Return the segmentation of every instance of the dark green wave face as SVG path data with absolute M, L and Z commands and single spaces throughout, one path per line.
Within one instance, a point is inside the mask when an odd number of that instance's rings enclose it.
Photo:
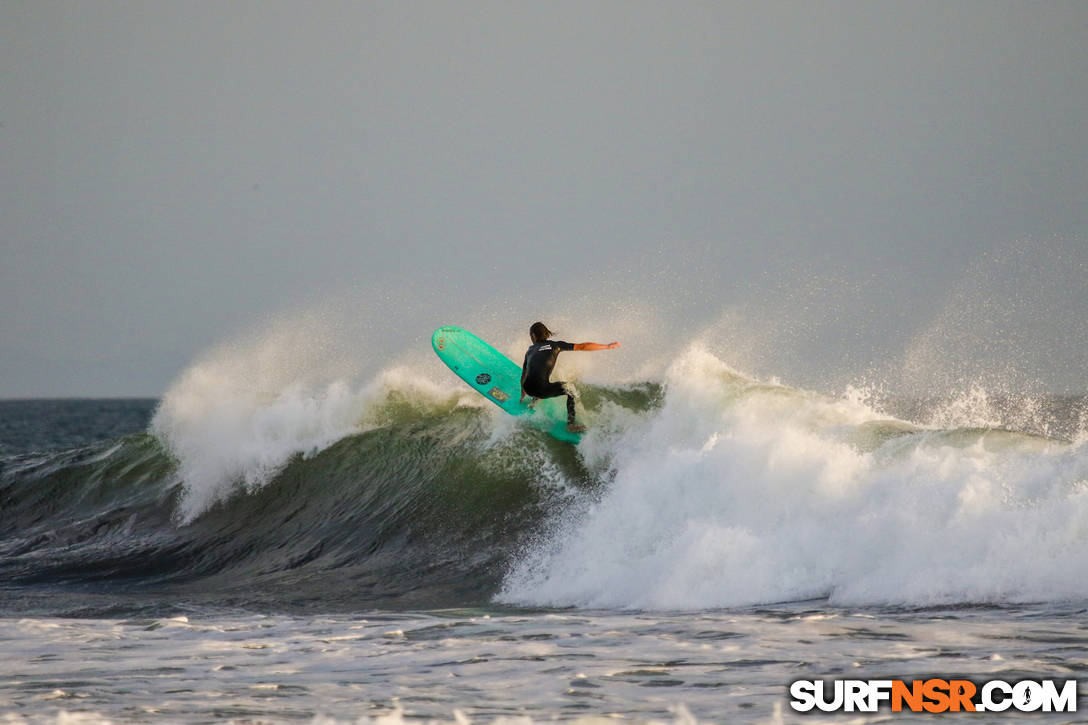
M 9 606 L 72 612 L 152 607 L 219 606 L 280 610 L 348 611 L 371 608 L 439 608 L 485 605 L 496 592 L 512 555 L 573 497 L 590 496 L 606 476 L 585 467 L 571 446 L 527 426 L 492 442 L 489 410 L 456 406 L 456 400 L 425 401 L 394 391 L 367 413 L 366 432 L 350 435 L 311 456 L 295 455 L 264 485 L 248 489 L 243 481 L 234 482 L 231 494 L 186 523 L 177 515 L 185 484 L 177 479 L 178 463 L 155 436 L 145 433 L 54 454 L 6 458 L 0 484 L 0 577 Z M 653 385 L 617 391 L 585 389 L 582 399 L 589 408 L 607 401 L 639 410 L 649 409 L 659 392 Z

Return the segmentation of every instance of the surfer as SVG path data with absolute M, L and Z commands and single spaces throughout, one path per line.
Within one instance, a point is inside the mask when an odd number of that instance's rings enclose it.
M 521 401 L 528 395 L 536 399 L 556 397 L 563 395 L 567 395 L 567 429 L 571 432 L 582 432 L 586 428 L 575 423 L 575 390 L 569 383 L 559 381 L 550 381 L 550 375 L 560 351 L 593 351 L 618 348 L 621 344 L 615 341 L 606 345 L 591 342 L 573 343 L 549 339 L 553 334 L 544 323 L 537 321 L 530 328 L 530 336 L 532 344 L 528 349 L 524 359 L 521 382 Z

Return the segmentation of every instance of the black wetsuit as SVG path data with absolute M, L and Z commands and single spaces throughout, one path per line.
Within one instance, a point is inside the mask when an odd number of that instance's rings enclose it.
M 522 391 L 535 398 L 548 398 L 567 395 L 567 403 L 568 423 L 575 423 L 575 403 L 573 395 L 567 384 L 563 382 L 553 382 L 549 379 L 560 351 L 574 350 L 574 344 L 556 340 L 546 340 L 529 346 L 523 363 L 522 382 Z

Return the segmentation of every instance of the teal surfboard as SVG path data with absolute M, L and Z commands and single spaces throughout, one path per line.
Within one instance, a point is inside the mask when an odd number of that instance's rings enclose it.
M 455 326 L 445 326 L 437 329 L 432 336 L 432 345 L 436 354 L 451 370 L 476 391 L 511 415 L 526 416 L 526 422 L 545 431 L 558 440 L 574 443 L 580 442 L 582 434 L 569 432 L 566 427 L 566 397 L 538 400 L 532 408 L 520 401 L 521 389 L 521 367 L 506 356 L 472 333 Z

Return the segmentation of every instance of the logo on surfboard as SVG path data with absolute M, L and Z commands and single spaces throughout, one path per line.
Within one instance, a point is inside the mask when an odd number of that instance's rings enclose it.
M 477 375 L 475 379 L 478 385 L 485 385 L 491 381 L 491 376 L 487 373 L 482 373 Z
M 496 386 L 487 393 L 496 400 L 500 402 L 504 402 L 508 400 L 510 396 Z

